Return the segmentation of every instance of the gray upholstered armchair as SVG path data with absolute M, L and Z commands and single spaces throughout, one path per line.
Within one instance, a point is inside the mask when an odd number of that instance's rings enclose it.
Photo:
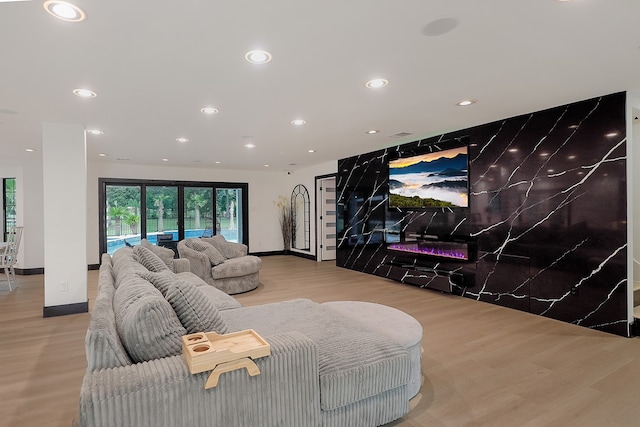
M 179 242 L 177 247 L 180 258 L 189 259 L 191 272 L 195 274 L 211 285 L 229 294 L 234 294 L 248 291 L 256 288 L 259 283 L 259 271 L 261 267 L 261 258 L 247 254 L 247 245 L 226 241 L 223 236 L 217 235 L 210 238 L 186 239 Z

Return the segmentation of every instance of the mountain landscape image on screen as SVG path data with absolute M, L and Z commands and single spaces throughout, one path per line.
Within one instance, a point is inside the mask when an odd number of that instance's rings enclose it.
M 393 208 L 463 207 L 468 207 L 468 165 L 467 146 L 426 154 L 397 159 L 389 162 L 389 206 Z

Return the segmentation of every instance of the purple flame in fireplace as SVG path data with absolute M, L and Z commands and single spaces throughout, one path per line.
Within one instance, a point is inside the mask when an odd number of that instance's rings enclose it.
M 468 260 L 468 254 L 464 251 L 458 248 L 428 246 L 424 244 L 412 243 L 393 243 L 388 246 L 388 248 L 393 250 L 426 255 L 463 260 Z

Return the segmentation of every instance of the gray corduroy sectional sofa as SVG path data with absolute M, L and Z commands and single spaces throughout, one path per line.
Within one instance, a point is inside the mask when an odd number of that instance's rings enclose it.
M 244 307 L 234 298 L 207 284 L 178 263 L 173 263 L 173 271 L 146 247 L 122 248 L 112 256 L 103 255 L 99 276 L 99 288 L 86 338 L 87 368 L 81 390 L 78 426 L 161 427 L 236 426 L 240 427 L 329 426 L 341 427 L 378 426 L 402 417 L 408 410 L 409 355 L 406 349 L 361 324 L 310 300 L 299 299 L 270 304 Z M 251 378 L 244 369 L 223 373 L 216 388 L 204 390 L 209 372 L 191 375 L 181 353 L 180 337 L 188 333 L 214 330 L 222 334 L 245 329 L 254 329 L 271 345 L 271 355 L 255 361 L 261 373 Z

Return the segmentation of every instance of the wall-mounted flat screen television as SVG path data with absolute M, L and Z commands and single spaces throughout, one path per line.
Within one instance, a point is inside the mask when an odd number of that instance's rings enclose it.
M 469 206 L 468 146 L 466 145 L 441 150 L 433 147 L 425 147 L 424 152 L 416 154 L 416 149 L 401 154 L 396 158 L 389 161 L 389 207 L 395 209 L 464 208 Z

